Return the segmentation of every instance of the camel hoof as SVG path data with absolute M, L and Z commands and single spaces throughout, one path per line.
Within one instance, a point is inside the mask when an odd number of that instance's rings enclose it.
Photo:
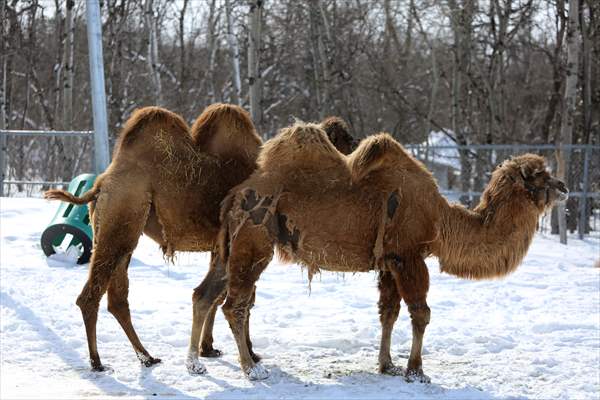
M 216 358 L 221 357 L 223 353 L 220 350 L 211 348 L 212 349 L 201 350 L 200 355 L 201 357 L 210 358 Z
M 262 364 L 258 363 L 251 367 L 246 369 L 245 372 L 249 380 L 254 381 L 267 379 L 269 376 L 269 372 Z
M 205 366 L 201 363 L 197 357 L 189 356 L 188 357 L 186 361 L 186 366 L 188 370 L 188 372 L 192 375 L 201 375 L 205 373 L 207 371 Z
M 380 371 L 382 374 L 394 376 L 405 376 L 406 372 L 405 368 L 391 364 L 391 365 L 385 367 Z
M 142 361 L 142 364 L 146 367 L 150 367 L 156 364 L 161 363 L 162 359 L 150 357 L 144 361 Z
M 405 376 L 406 381 L 410 383 L 414 382 L 425 383 L 431 383 L 431 381 L 430 377 L 429 377 L 423 373 L 422 369 L 417 369 L 419 370 L 407 370 Z
M 259 363 L 262 359 L 263 358 L 259 355 L 255 353 L 251 352 L 251 357 L 255 363 Z
M 110 373 L 114 372 L 113 368 L 109 366 L 100 364 L 96 365 L 94 365 L 92 366 L 92 370 L 93 372 L 104 373 Z
M 137 356 L 142 365 L 146 367 L 150 367 L 161 362 L 161 359 L 155 358 L 149 355 L 144 354 L 140 353 L 137 353 Z

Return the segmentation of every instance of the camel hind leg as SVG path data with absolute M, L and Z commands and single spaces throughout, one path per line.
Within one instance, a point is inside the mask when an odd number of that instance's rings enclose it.
M 94 248 L 90 264 L 88 279 L 77 299 L 76 303 L 81 310 L 85 326 L 92 369 L 100 371 L 104 370 L 97 349 L 96 327 L 99 304 L 102 297 L 107 290 L 110 282 L 120 264 L 126 265 L 131 254 L 135 248 L 146 219 L 149 207 L 149 198 L 143 192 L 111 193 L 104 192 L 100 194 L 96 202 L 92 217 L 94 229 Z
M 408 307 L 411 319 L 413 339 L 406 374 L 407 380 L 411 381 L 430 382 L 430 379 L 423 373 L 422 364 L 422 352 L 423 340 L 425 329 L 430 320 L 430 309 L 427 304 L 426 298 L 429 287 L 429 276 L 427 267 L 422 257 L 418 256 L 412 256 L 404 258 L 393 257 L 388 264 L 388 268 L 394 277 L 398 290 Z
M 186 363 L 186 367 L 191 374 L 202 374 L 206 372 L 204 365 L 199 361 L 198 357 L 200 353 L 199 346 L 200 342 L 202 342 L 203 349 L 214 351 L 212 344 L 212 332 L 216 309 L 226 290 L 226 269 L 217 252 L 211 253 L 211 261 L 209 271 L 199 286 L 194 289 L 193 298 L 193 309 L 192 328 L 188 353 Z
M 132 324 L 128 299 L 129 281 L 127 271 L 131 256 L 131 254 L 121 260 L 124 260 L 117 267 L 109 283 L 108 290 L 108 310 L 117 320 L 121 326 L 133 347 L 136 354 L 141 363 L 147 367 L 149 367 L 160 362 L 160 359 L 152 357 L 144 347 L 141 342 Z
M 404 373 L 403 368 L 393 365 L 390 352 L 392 331 L 400 310 L 400 296 L 393 275 L 388 271 L 380 271 L 378 279 L 378 287 L 380 294 L 378 305 L 382 329 L 381 342 L 379 352 L 379 372 L 383 374 L 394 375 L 400 375 Z

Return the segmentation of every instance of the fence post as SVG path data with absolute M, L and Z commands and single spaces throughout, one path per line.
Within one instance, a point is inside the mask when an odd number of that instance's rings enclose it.
M 105 90 L 102 45 L 101 17 L 100 12 L 99 0 L 86 0 L 87 22 L 87 30 L 89 53 L 89 64 L 92 94 L 94 138 L 95 172 L 98 174 L 104 171 L 108 165 L 110 160 L 108 138 L 108 129 Z
M 581 198 L 579 202 L 580 209 L 580 213 L 578 227 L 578 233 L 579 239 L 584 239 L 585 231 L 587 223 L 586 219 L 587 213 L 587 200 L 589 180 L 589 163 L 591 148 L 591 146 L 586 146 L 584 157 L 584 166 L 582 186 L 582 194 Z

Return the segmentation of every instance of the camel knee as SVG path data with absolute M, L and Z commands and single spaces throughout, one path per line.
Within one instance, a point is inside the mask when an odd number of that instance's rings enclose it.
M 425 327 L 429 324 L 430 320 L 431 312 L 429 306 L 424 303 L 422 304 L 410 304 L 408 307 L 412 322 L 413 326 L 420 330 L 424 331 Z
M 82 313 L 87 314 L 91 311 L 97 311 L 99 307 L 102 294 L 99 295 L 93 291 L 89 289 L 88 283 L 82 291 L 79 295 L 76 300 L 76 305 L 81 309 Z
M 222 307 L 222 311 L 225 317 L 229 323 L 232 330 L 237 331 L 241 328 L 241 325 L 245 319 L 247 310 L 247 306 L 246 302 L 232 301 L 228 298 L 225 303 Z
M 107 307 L 108 311 L 115 317 L 129 311 L 129 306 L 128 301 L 111 301 L 109 297 Z
M 385 305 L 379 304 L 380 323 L 385 324 L 390 322 L 394 322 L 397 320 L 400 310 L 400 304 L 391 304 Z
M 225 287 L 225 281 L 220 279 L 216 280 L 209 280 L 207 276 L 203 282 L 199 286 L 195 288 L 193 292 L 192 299 L 194 304 L 206 302 L 209 307 L 213 304 L 219 300 L 223 301 L 224 297 Z

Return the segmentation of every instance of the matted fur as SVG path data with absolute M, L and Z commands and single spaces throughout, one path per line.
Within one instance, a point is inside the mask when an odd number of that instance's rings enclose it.
M 142 231 L 160 244 L 167 257 L 172 257 L 175 251 L 208 251 L 213 249 L 220 224 L 218 216 L 221 202 L 230 188 L 242 182 L 256 167 L 255 161 L 261 142 L 245 110 L 237 106 L 219 104 L 209 107 L 198 119 L 193 136 L 182 118 L 173 113 L 158 107 L 148 107 L 135 111 L 125 125 L 117 141 L 112 162 L 105 172 L 98 177 L 92 189 L 79 198 L 67 192 L 55 190 L 47 192 L 46 197 L 80 204 L 91 201 L 90 211 L 95 243 L 91 262 L 89 279 L 77 301 L 82 311 L 86 325 L 92 366 L 96 369 L 102 368 L 96 348 L 95 329 L 98 304 L 104 292 L 108 290 L 109 309 L 121 323 L 141 361 L 148 366 L 160 360 L 152 358 L 140 343 L 131 323 L 127 301 L 127 281 L 126 265 Z
M 248 113 L 242 109 L 235 109 L 227 104 L 218 103 L 208 106 L 205 110 L 192 126 L 190 134 L 199 149 L 210 154 L 222 156 L 229 154 L 233 156 L 238 155 L 242 155 L 246 157 L 247 161 L 254 161 L 258 154 L 259 147 L 263 142 L 254 130 L 254 126 Z M 246 134 L 246 132 L 252 132 L 255 134 Z M 240 132 L 244 132 L 244 134 L 239 135 Z
M 247 332 L 248 299 L 257 280 L 271 258 L 275 246 L 285 261 L 292 261 L 307 266 L 310 273 L 319 269 L 343 272 L 360 272 L 380 269 L 380 316 L 383 331 L 379 357 L 380 371 L 395 374 L 399 370 L 392 364 L 389 352 L 392 326 L 398 314 L 400 297 L 408 306 L 413 327 L 413 343 L 408 363 L 408 374 L 423 379 L 421 364 L 422 338 L 430 316 L 426 300 L 430 280 L 423 258 L 431 254 L 439 258 L 442 271 L 466 278 L 480 279 L 504 276 L 516 268 L 531 242 L 539 215 L 567 192 L 565 184 L 549 176 L 542 157 L 530 154 L 508 160 L 496 169 L 478 207 L 473 212 L 460 205 L 451 205 L 440 194 L 432 174 L 388 134 L 382 133 L 364 139 L 352 154 L 344 157 L 327 142 L 325 132 L 313 124 L 296 123 L 265 144 L 258 160 L 258 169 L 242 184 L 233 189 L 224 204 L 220 237 L 221 258 L 227 262 L 228 280 L 228 297 L 223 309 L 238 345 L 242 367 L 251 377 L 257 367 L 243 339 Z
M 439 258 L 442 271 L 464 278 L 479 279 L 502 277 L 512 272 L 517 268 L 527 251 L 534 235 L 540 214 L 551 204 L 547 199 L 534 197 L 525 187 L 525 179 L 539 179 L 543 175 L 548 176 L 544 159 L 538 155 L 526 154 L 504 162 L 493 172 L 491 180 L 483 194 L 479 205 L 472 212 L 459 205 L 452 205 L 445 207 L 440 228 L 440 237 L 433 248 L 433 253 Z M 541 181 L 536 184 L 540 186 L 546 184 Z
M 277 165 L 282 168 L 295 167 L 323 167 L 323 163 L 329 164 L 330 163 L 338 164 L 343 163 L 343 155 L 333 146 L 326 133 L 319 124 L 297 122 L 293 126 L 282 129 L 276 137 L 268 141 L 264 144 L 259 156 L 257 162 L 261 170 L 269 170 L 275 169 Z
M 242 182 L 256 167 L 256 159 L 261 143 L 247 112 L 237 105 L 215 104 L 206 108 L 190 129 L 182 118 L 167 110 L 157 107 L 148 107 L 135 111 L 125 125 L 116 143 L 113 160 L 107 170 L 97 178 L 92 189 L 78 198 L 63 190 L 50 190 L 45 197 L 80 204 L 89 203 L 95 245 L 90 267 L 89 280 L 78 299 L 86 324 L 92 367 L 102 369 L 95 342 L 95 317 L 100 299 L 107 289 L 109 294 L 109 308 L 122 325 L 142 362 L 146 365 L 156 362 L 142 346 L 131 324 L 127 302 L 127 268 L 128 260 L 142 231 L 160 244 L 166 258 L 172 259 L 176 251 L 208 251 L 214 249 L 220 224 L 219 208 L 229 189 Z M 201 284 L 194 292 L 194 320 L 190 350 L 197 357 L 199 336 L 202 331 L 202 354 L 212 356 L 219 355 L 212 347 L 212 327 L 216 306 L 207 314 L 208 308 L 217 302 L 221 293 L 215 285 L 207 287 Z M 219 271 L 222 265 L 213 253 L 208 277 Z M 207 295 L 211 298 L 208 304 L 203 303 Z M 192 373 L 202 373 L 197 368 Z
M 331 116 L 326 118 L 320 123 L 321 127 L 326 133 L 333 145 L 343 154 L 350 154 L 358 144 L 349 132 L 349 128 L 345 121 L 338 117 Z

